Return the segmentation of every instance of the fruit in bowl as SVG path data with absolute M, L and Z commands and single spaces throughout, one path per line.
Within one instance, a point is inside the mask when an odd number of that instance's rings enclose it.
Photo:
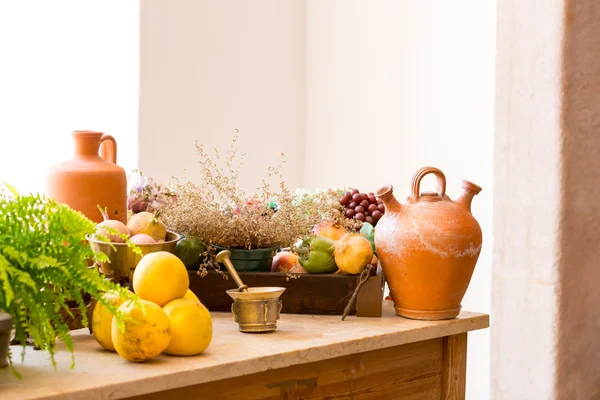
M 109 277 L 117 279 L 131 278 L 133 271 L 143 256 L 147 254 L 162 251 L 175 253 L 176 244 L 181 239 L 181 235 L 165 229 L 164 234 L 161 232 L 164 225 L 155 214 L 151 219 L 144 215 L 135 225 L 137 230 L 133 232 L 125 225 L 118 221 L 110 220 L 106 212 L 102 210 L 105 220 L 97 225 L 95 234 L 86 238 L 93 250 L 103 252 L 108 258 L 109 262 L 98 262 L 100 271 Z M 149 223 L 153 236 L 144 231 Z M 134 247 L 127 242 L 131 243 Z
M 100 251 L 106 254 L 110 262 L 100 262 L 99 265 L 101 272 L 113 278 L 131 278 L 133 271 L 143 256 L 147 254 L 162 251 L 166 251 L 174 254 L 177 242 L 181 239 L 181 235 L 171 231 L 167 231 L 164 242 L 152 243 L 136 243 L 135 246 L 141 250 L 141 254 L 136 253 L 132 247 L 129 247 L 127 243 L 111 243 L 103 241 L 93 237 L 87 237 L 88 242 L 94 251 Z
M 103 209 L 99 205 L 98 207 L 103 217 L 103 221 L 97 224 L 95 228 L 95 237 L 105 237 L 109 239 L 111 243 L 125 243 L 125 238 L 130 236 L 127 226 L 118 220 L 110 220 L 108 213 L 107 208 Z
M 164 240 L 166 236 L 166 228 L 164 223 L 160 220 L 159 216 L 160 212 L 151 213 L 143 210 L 142 212 L 132 215 L 127 222 L 127 228 L 130 235 L 138 235 L 143 234 L 151 237 L 156 241 Z

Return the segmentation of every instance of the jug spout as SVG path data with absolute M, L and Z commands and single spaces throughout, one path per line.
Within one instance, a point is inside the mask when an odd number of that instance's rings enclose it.
M 466 211 L 471 212 L 471 205 L 473 197 L 481 192 L 482 188 L 475 184 L 467 180 L 463 180 L 462 185 L 463 191 L 462 193 L 455 202 L 463 207 Z
M 397 213 L 401 211 L 402 207 L 393 194 L 393 185 L 386 185 L 378 190 L 375 194 L 377 198 L 382 200 L 386 210 L 386 214 L 391 213 Z

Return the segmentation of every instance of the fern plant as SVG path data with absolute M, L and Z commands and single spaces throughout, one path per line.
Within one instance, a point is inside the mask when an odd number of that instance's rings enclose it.
M 0 309 L 12 315 L 16 341 L 22 346 L 21 359 L 25 357 L 28 337 L 39 348 L 48 352 L 52 365 L 56 367 L 55 357 L 56 339 L 60 339 L 71 353 L 73 369 L 75 362 L 70 330 L 64 317 L 65 313 L 73 318 L 70 306 L 74 302 L 81 313 L 84 327 L 89 325 L 85 308 L 84 293 L 89 294 L 109 309 L 122 325 L 123 319 L 115 307 L 103 300 L 102 294 L 107 291 L 116 291 L 125 298 L 137 301 L 137 297 L 123 287 L 104 279 L 97 268 L 89 268 L 88 260 L 109 261 L 104 253 L 94 252 L 85 239 L 86 235 L 93 234 L 96 224 L 81 213 L 40 194 L 21 195 L 13 188 L 6 184 L 6 188 L 0 188 Z M 13 356 L 9 353 L 9 361 L 14 374 L 19 375 L 13 364 Z

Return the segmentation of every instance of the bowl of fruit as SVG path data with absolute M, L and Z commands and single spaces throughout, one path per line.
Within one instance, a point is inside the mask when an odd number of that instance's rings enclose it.
M 126 224 L 116 220 L 109 220 L 107 214 L 103 211 L 104 221 L 98 224 L 94 235 L 85 237 L 93 250 L 106 254 L 109 262 L 98 262 L 99 270 L 108 277 L 116 280 L 131 279 L 136 266 L 144 255 L 155 252 L 164 251 L 175 253 L 177 242 L 183 237 L 179 234 L 168 230 L 158 216 L 158 213 L 142 212 L 132 215 Z M 132 243 L 141 251 L 137 252 L 127 242 Z

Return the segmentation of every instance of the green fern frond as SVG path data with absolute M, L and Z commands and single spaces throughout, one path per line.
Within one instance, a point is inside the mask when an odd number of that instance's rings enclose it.
M 0 253 L 0 281 L 3 290 L 1 294 L 3 300 L 7 305 L 11 304 L 14 298 L 14 293 L 11 285 L 9 281 L 8 270 L 11 266 L 6 258 Z
M 21 195 L 12 186 L 5 184 L 6 190 L 0 189 L 0 309 L 12 315 L 16 341 L 22 346 L 21 359 L 24 360 L 26 344 L 28 338 L 47 353 L 52 365 L 56 367 L 55 355 L 57 339 L 63 342 L 72 357 L 72 368 L 74 364 L 73 343 L 65 317 L 73 317 L 71 302 L 81 313 L 84 327 L 89 325 L 83 294 L 90 295 L 104 305 L 115 315 L 115 319 L 120 326 L 126 318 L 113 306 L 105 302 L 102 296 L 106 291 L 116 291 L 125 298 L 139 303 L 139 298 L 119 285 L 104 279 L 97 267 L 89 269 L 89 260 L 106 262 L 109 258 L 103 253 L 93 251 L 85 239 L 94 234 L 96 224 L 81 213 L 40 194 Z M 20 376 L 13 363 L 12 352 L 9 352 L 9 362 L 16 376 Z M 128 245 L 141 254 L 141 250 L 127 239 Z

